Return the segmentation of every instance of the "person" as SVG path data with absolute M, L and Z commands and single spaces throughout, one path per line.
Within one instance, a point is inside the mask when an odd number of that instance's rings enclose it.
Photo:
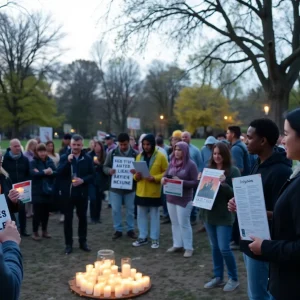
M 33 159 L 34 157 L 34 151 L 38 143 L 37 143 L 36 139 L 30 139 L 26 144 L 24 153 L 23 153 L 25 157 L 27 157 L 30 163 Z
M 143 138 L 148 134 L 144 133 L 140 135 L 138 142 L 138 152 L 141 153 L 143 152 L 142 143 Z
M 30 139 L 27 143 L 25 147 L 25 152 L 23 152 L 24 156 L 28 158 L 29 162 L 29 163 L 33 160 L 34 156 L 34 151 L 37 145 L 38 144 L 36 139 Z M 33 212 L 32 203 L 26 203 L 25 206 L 26 216 L 27 218 L 31 218 L 33 216 Z
M 114 188 L 110 187 L 109 195 L 111 203 L 112 209 L 113 226 L 115 231 L 113 235 L 112 239 L 115 240 L 122 237 L 123 233 L 122 218 L 122 203 L 124 203 L 126 210 L 127 236 L 133 239 L 137 239 L 134 230 L 134 196 L 135 198 L 134 184 L 131 190 L 119 189 Z M 113 167 L 113 161 L 114 157 L 125 157 L 136 158 L 137 153 L 130 145 L 130 139 L 128 133 L 120 133 L 118 136 L 118 144 L 117 148 L 109 152 L 106 158 L 104 165 L 103 170 L 105 174 L 110 176 L 114 175 L 116 171 Z
M 72 136 L 71 143 L 71 154 L 65 154 L 61 157 L 57 171 L 60 182 L 61 193 L 65 203 L 64 214 L 65 212 L 64 228 L 65 242 L 66 246 L 65 251 L 66 254 L 71 254 L 73 250 L 73 212 L 75 207 L 79 222 L 78 226 L 79 248 L 87 253 L 91 251 L 87 244 L 87 219 L 88 197 L 88 185 L 94 180 L 94 170 L 92 160 L 89 155 L 83 153 L 83 139 L 80 135 L 76 134 Z
M 0 279 L 1 283 L 0 288 L 0 299 L 5 300 L 18 300 L 19 298 L 21 286 L 23 278 L 23 266 L 22 257 L 19 246 L 21 239 L 16 225 L 14 221 L 7 221 L 4 230 L 0 232 Z
M 185 249 L 184 257 L 191 257 L 193 253 L 193 235 L 190 220 L 190 216 L 193 206 L 192 202 L 194 193 L 192 189 L 197 189 L 198 183 L 197 177 L 198 173 L 197 166 L 190 158 L 189 146 L 184 142 L 179 142 L 175 145 L 175 149 L 170 163 L 164 177 L 162 179 L 162 185 L 164 185 L 166 177 L 170 176 L 174 179 L 179 179 L 183 181 L 183 192 L 182 197 L 170 195 L 166 195 L 168 210 L 172 225 L 173 246 L 167 250 L 168 253 L 177 252 Z
M 108 189 L 107 184 L 108 186 L 108 180 L 107 176 L 103 171 L 103 167 L 105 160 L 105 152 L 104 145 L 99 141 L 95 141 L 94 146 L 94 150 L 88 153 L 93 160 L 94 167 L 95 173 L 95 178 L 94 182 L 90 184 L 89 188 L 90 202 L 90 215 L 92 224 L 96 224 L 101 222 L 100 218 L 102 206 L 102 202 L 104 199 L 104 191 Z
M 171 156 L 171 155 L 174 149 L 176 143 L 182 141 L 182 131 L 180 130 L 175 130 L 174 132 L 173 130 L 172 136 L 170 138 L 170 146 L 168 152 L 167 152 L 169 156 L 169 161 Z
M 169 150 L 169 146 L 164 143 L 164 135 L 162 133 L 158 133 L 156 136 L 156 138 L 161 138 L 163 140 L 163 144 L 161 145 L 164 149 L 166 152 L 167 154 Z
M 226 134 L 225 133 L 221 133 L 217 135 L 216 138 L 218 141 L 224 141 L 225 140 L 226 142 Z
M 130 144 L 133 149 L 137 151 L 138 149 L 138 145 L 137 144 L 134 136 L 130 136 Z
M 231 144 L 231 151 L 233 162 L 234 165 L 239 168 L 240 172 L 242 176 L 245 176 L 250 174 L 250 166 L 249 155 L 246 147 L 244 143 L 240 140 L 241 134 L 241 128 L 238 126 L 229 126 L 227 132 L 227 139 Z
M 55 153 L 55 146 L 53 141 L 47 141 L 45 145 L 46 145 L 47 155 L 54 163 L 55 166 L 57 167 L 59 163 L 60 157 L 61 156 L 57 153 Z
M 203 168 L 204 168 L 208 167 L 212 154 L 212 149 L 214 145 L 218 142 L 218 140 L 212 136 L 209 136 L 205 141 L 204 146 L 201 150 L 201 155 L 203 163 Z M 202 172 L 203 170 L 203 169 L 199 171 Z M 221 141 L 220 139 L 219 141 Z
M 12 183 L 13 184 L 29 180 L 30 178 L 29 162 L 28 158 L 24 156 L 21 150 L 21 142 L 17 139 L 12 139 L 10 142 L 10 148 L 8 148 L 5 154 L 2 166 L 6 171 L 8 173 Z M 20 228 L 20 232 L 23 237 L 28 237 L 31 235 L 27 233 L 26 226 L 26 214 L 25 205 L 20 201 L 19 206 L 18 219 Z
M 148 244 L 148 216 L 150 213 L 150 237 L 152 241 L 151 248 L 155 249 L 159 248 L 160 222 L 160 215 L 159 208 L 162 204 L 161 197 L 161 180 L 168 167 L 168 161 L 164 155 L 156 149 L 155 138 L 153 134 L 147 134 L 142 141 L 143 152 L 137 156 L 136 161 L 145 161 L 148 167 L 150 175 L 149 177 L 143 178 L 142 174 L 134 171 L 134 179 L 137 183 L 136 193 L 137 215 L 137 221 L 139 232 L 138 238 L 132 245 L 136 247 Z
M 281 188 L 284 182 L 288 179 L 292 172 L 290 162 L 286 157 L 284 149 L 279 148 L 275 145 L 279 135 L 279 130 L 276 124 L 271 120 L 264 118 L 260 119 L 257 119 L 251 122 L 247 131 L 247 136 L 246 145 L 248 150 L 251 155 L 257 155 L 257 159 L 253 168 L 250 174 L 260 174 L 262 179 L 265 203 L 269 222 L 269 226 L 271 230 L 272 217 L 272 213 Z M 253 255 L 248 246 L 250 242 L 242 240 L 240 242 L 240 247 L 243 254 L 247 273 L 248 291 L 248 296 L 250 300 L 260 299 L 265 300 L 269 300 L 270 296 L 268 289 L 269 266 L 268 262 L 263 261 L 261 257 Z
M 114 142 L 114 140 L 112 136 L 113 135 L 107 134 L 104 139 L 105 140 L 106 148 L 107 146 L 106 150 L 106 154 L 107 154 L 112 150 L 117 148 L 117 146 Z
M 34 212 L 32 223 L 33 229 L 32 239 L 39 242 L 41 238 L 38 231 L 40 223 L 42 226 L 42 237 L 47 239 L 51 238 L 48 232 L 48 225 L 49 215 L 53 198 L 52 198 L 54 191 L 54 180 L 56 176 L 56 168 L 54 163 L 51 158 L 47 154 L 47 149 L 45 144 L 38 144 L 35 150 L 35 156 L 33 160 L 30 164 L 30 172 L 32 180 L 32 200 Z
M 156 146 L 157 150 L 163 154 L 166 158 L 168 161 L 168 155 L 165 149 L 164 148 L 164 142 L 162 138 L 160 137 L 156 137 Z
M 15 215 L 13 215 L 19 211 L 19 195 L 18 191 L 12 188 L 12 183 L 8 173 L 6 172 L 2 166 L 3 160 L 3 156 L 1 151 L 0 153 L 0 194 L 4 194 L 6 199 L 7 204 L 10 214 L 12 220 L 15 221 Z
M 276 202 L 272 216 L 272 223 L 271 240 L 263 240 L 254 236 L 252 237 L 253 241 L 248 247 L 252 253 L 266 261 L 270 262 L 269 283 L 269 290 L 271 294 L 271 299 L 282 300 L 288 299 L 293 300 L 299 299 L 300 289 L 300 275 L 299 271 L 300 263 L 300 207 L 299 203 L 300 195 L 300 170 L 299 166 L 285 183 L 279 192 L 279 196 Z M 284 132 L 285 136 L 282 141 L 285 147 L 288 159 L 295 160 L 300 160 L 300 110 L 299 108 L 287 113 L 284 125 Z
M 72 135 L 69 133 L 68 133 L 64 135 L 62 143 L 62 147 L 59 152 L 60 157 L 61 156 L 70 152 L 70 146 Z
M 239 169 L 232 165 L 231 156 L 229 149 L 224 143 L 218 142 L 213 146 L 211 159 L 209 167 L 213 169 L 224 170 L 224 174 L 220 178 L 220 186 L 211 210 L 202 209 L 202 217 L 211 244 L 214 270 L 214 278 L 203 286 L 208 289 L 218 287 L 224 285 L 224 271 L 223 260 L 225 261 L 229 279 L 223 289 L 224 291 L 229 292 L 235 290 L 239 285 L 236 262 L 235 258 L 230 247 L 230 243 L 232 231 L 232 227 L 234 220 L 234 214 L 228 211 L 227 208 L 228 201 L 233 197 L 232 180 L 233 178 L 240 177 Z

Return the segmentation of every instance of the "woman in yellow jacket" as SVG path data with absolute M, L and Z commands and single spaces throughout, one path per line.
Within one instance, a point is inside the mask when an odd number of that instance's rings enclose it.
M 160 215 L 159 208 L 162 204 L 161 195 L 161 180 L 168 166 L 167 158 L 160 152 L 156 148 L 154 135 L 148 133 L 142 140 L 142 144 L 143 152 L 137 156 L 136 161 L 145 161 L 149 169 L 150 175 L 149 177 L 145 178 L 138 172 L 134 174 L 134 178 L 137 182 L 136 194 L 137 214 L 137 221 L 139 232 L 139 237 L 132 245 L 136 247 L 148 244 L 148 214 L 150 214 L 150 237 L 152 241 L 151 248 L 156 249 L 159 247 L 160 224 Z

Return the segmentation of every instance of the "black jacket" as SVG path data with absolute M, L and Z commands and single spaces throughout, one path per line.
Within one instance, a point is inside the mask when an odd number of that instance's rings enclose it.
M 51 203 L 53 199 L 54 198 L 50 195 L 45 194 L 43 190 L 43 181 L 47 181 L 50 185 L 54 186 L 54 181 L 57 173 L 56 172 L 56 168 L 54 163 L 51 158 L 48 157 L 46 161 L 44 162 L 40 159 L 35 157 L 31 163 L 30 164 L 30 173 L 32 177 L 32 202 L 33 204 L 38 203 Z M 44 170 L 48 168 L 49 167 L 53 170 L 53 174 L 51 175 L 45 175 L 43 171 Z M 34 169 L 38 169 L 38 172 L 35 172 Z
M 94 170 L 92 160 L 90 156 L 82 152 L 77 161 L 74 157 L 71 164 L 68 160 L 68 154 L 63 155 L 60 160 L 57 170 L 58 175 L 58 179 L 62 197 L 64 198 L 66 197 L 68 198 L 72 196 L 81 197 L 88 197 L 88 184 L 93 183 L 94 177 Z M 83 179 L 84 183 L 77 187 L 72 187 L 72 170 L 76 169 L 77 171 L 76 173 L 77 177 Z
M 1 194 L 4 194 L 5 196 L 8 207 L 11 217 L 12 220 L 15 221 L 15 218 L 14 213 L 17 213 L 19 209 L 19 203 L 17 204 L 13 203 L 8 197 L 9 192 L 12 188 L 12 183 L 9 177 L 6 177 L 2 174 L 0 174 L 0 178 Z
M 271 241 L 263 241 L 262 246 L 262 254 L 270 262 L 270 270 L 269 289 L 271 293 L 276 300 L 298 300 L 300 297 L 300 169 L 299 172 L 293 179 L 288 180 L 281 190 L 280 195 L 274 209 Z
M 5 153 L 3 162 L 2 166 L 9 175 L 10 178 L 13 184 L 16 183 L 22 182 L 30 179 L 29 162 L 28 158 L 26 158 L 21 152 L 21 157 L 16 160 L 15 160 L 9 155 L 10 149 L 7 149 L 7 152 Z
M 274 150 L 273 155 L 267 159 L 267 160 L 260 164 L 260 160 L 258 158 L 251 172 L 251 175 L 256 174 L 261 174 L 262 181 L 265 201 L 267 211 L 273 211 L 276 202 L 278 198 L 279 193 L 282 187 L 286 181 L 292 173 L 291 165 L 290 161 L 286 157 L 286 153 L 284 149 L 275 146 Z M 264 260 L 263 256 L 257 256 L 253 254 L 250 250 L 248 246 L 251 242 L 250 241 L 240 240 L 240 246 L 241 250 L 248 256 L 258 260 Z M 269 222 L 270 230 L 271 228 L 271 222 Z
M 99 190 L 100 191 L 104 191 L 109 189 L 109 176 L 106 175 L 103 170 L 103 164 L 98 165 L 93 162 L 94 170 L 95 174 L 93 183 Z M 87 154 L 91 157 L 92 161 L 94 157 L 97 156 L 95 152 L 93 151 L 91 151 Z
M 70 152 L 70 147 L 68 146 L 66 146 L 62 148 L 59 150 L 59 153 L 60 157 L 66 154 L 70 154 L 71 150 Z

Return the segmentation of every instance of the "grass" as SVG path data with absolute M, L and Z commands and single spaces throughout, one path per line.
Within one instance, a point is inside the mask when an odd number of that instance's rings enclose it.
M 147 293 L 139 298 L 143 300 L 242 300 L 247 299 L 246 290 L 246 274 L 241 253 L 235 252 L 241 285 L 237 290 L 231 293 L 224 293 L 221 288 L 209 290 L 203 288 L 204 283 L 212 277 L 212 258 L 206 233 L 197 233 L 197 226 L 193 227 L 194 235 L 194 245 L 195 251 L 193 257 L 185 259 L 181 253 L 169 254 L 165 252 L 172 244 L 171 228 L 170 224 L 161 225 L 160 248 L 155 250 L 150 248 L 150 244 L 139 248 L 131 247 L 132 240 L 125 235 L 117 241 L 112 241 L 111 237 L 113 233 L 111 211 L 103 201 L 102 224 L 88 226 L 88 244 L 92 249 L 92 253 L 84 253 L 78 249 L 77 237 L 77 219 L 74 215 L 74 252 L 68 256 L 63 253 L 64 247 L 63 227 L 58 221 L 59 215 L 50 216 L 49 231 L 52 236 L 51 240 L 34 241 L 30 238 L 22 238 L 21 249 L 24 260 L 24 280 L 22 285 L 21 300 L 75 300 L 80 298 L 69 291 L 68 282 L 75 273 L 84 270 L 86 264 L 93 263 L 96 259 L 98 249 L 111 249 L 115 251 L 117 265 L 123 257 L 131 257 L 133 266 L 143 273 L 150 276 L 154 287 Z M 27 219 L 27 226 L 29 233 L 31 228 L 31 220 Z M 225 280 L 228 277 L 225 272 Z

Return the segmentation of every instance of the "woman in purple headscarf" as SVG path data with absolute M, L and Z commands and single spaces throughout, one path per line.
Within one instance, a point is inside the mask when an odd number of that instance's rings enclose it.
M 183 142 L 177 142 L 174 151 L 172 154 L 170 163 L 164 178 L 162 178 L 162 184 L 165 184 L 166 177 L 167 178 L 179 179 L 183 181 L 183 192 L 182 196 L 166 195 L 169 214 L 171 220 L 172 226 L 173 246 L 166 251 L 170 253 L 179 252 L 185 248 L 184 257 L 191 257 L 193 253 L 193 238 L 190 220 L 191 211 L 193 207 L 192 203 L 193 197 L 193 189 L 197 187 L 198 183 L 197 179 L 198 173 L 196 164 L 190 159 L 188 143 Z

